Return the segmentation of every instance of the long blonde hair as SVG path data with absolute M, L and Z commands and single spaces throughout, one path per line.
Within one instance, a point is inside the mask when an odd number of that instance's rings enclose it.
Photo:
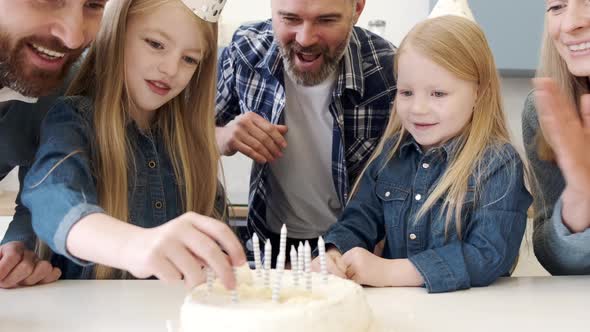
M 93 170 L 97 180 L 98 201 L 102 208 L 110 215 L 125 222 L 129 221 L 128 191 L 129 175 L 135 172 L 131 147 L 126 132 L 126 127 L 131 120 L 129 113 L 132 105 L 126 86 L 124 52 L 127 23 L 131 17 L 148 13 L 167 3 L 180 0 L 122 0 L 110 3 L 105 12 L 102 26 L 77 76 L 70 86 L 67 95 L 83 95 L 91 97 L 94 103 L 93 121 L 95 133 L 92 150 Z M 214 215 L 214 206 L 217 184 L 219 157 L 215 142 L 214 104 L 217 56 L 217 25 L 203 21 L 195 16 L 201 28 L 199 33 L 205 53 L 187 87 L 177 96 L 161 107 L 154 124 L 162 133 L 166 148 L 172 162 L 182 201 L 184 211 L 191 211 L 210 216 Z M 99 265 L 95 269 L 97 280 L 115 277 L 115 269 Z
M 510 143 L 510 136 L 502 105 L 499 78 L 493 57 L 484 34 L 478 25 L 467 19 L 456 16 L 445 16 L 426 20 L 418 24 L 409 32 L 400 45 L 394 66 L 395 75 L 397 78 L 399 57 L 409 48 L 420 53 L 461 79 L 476 83 L 478 87 L 477 98 L 474 105 L 472 118 L 458 138 L 457 153 L 417 214 L 416 220 L 423 216 L 439 199 L 443 199 L 442 211 L 446 211 L 446 219 L 445 230 L 447 230 L 454 216 L 457 233 L 461 239 L 461 216 L 462 208 L 468 188 L 468 181 L 472 173 L 481 174 L 486 165 L 482 164 L 482 155 L 492 147 Z M 383 152 L 385 145 L 395 139 L 395 143 L 385 159 L 383 166 L 392 158 L 409 133 L 404 129 L 396 112 L 395 101 L 391 116 L 382 140 L 376 149 L 367 166 Z M 361 175 L 354 186 L 353 193 L 357 190 Z M 502 154 L 502 149 L 491 149 L 494 153 Z
M 571 105 L 575 105 L 578 110 L 581 96 L 590 92 L 588 81 L 588 77 L 579 77 L 572 74 L 569 70 L 566 62 L 561 56 L 555 46 L 550 36 L 548 29 L 547 18 L 545 20 L 540 62 L 536 75 L 538 77 L 549 77 L 556 81 L 562 90 L 569 98 Z M 555 154 L 544 137 L 542 131 L 539 130 L 536 138 L 539 157 L 544 160 L 551 161 L 555 161 Z

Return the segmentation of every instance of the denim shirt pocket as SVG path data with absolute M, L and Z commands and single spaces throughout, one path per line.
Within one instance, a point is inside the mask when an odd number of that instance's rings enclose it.
M 406 201 L 410 193 L 406 190 L 402 189 L 401 186 L 386 182 L 378 181 L 376 187 L 376 194 L 382 202 L 383 208 L 385 228 L 400 228 L 403 222 L 403 212 Z

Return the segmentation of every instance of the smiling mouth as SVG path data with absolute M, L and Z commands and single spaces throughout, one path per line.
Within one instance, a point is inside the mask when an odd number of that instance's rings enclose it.
M 30 43 L 29 46 L 36 54 L 45 59 L 50 61 L 54 61 L 63 59 L 65 57 L 66 53 L 64 53 L 49 49 L 40 45 L 34 43 Z
M 322 53 L 312 54 L 297 52 L 296 55 L 298 59 L 302 62 L 309 63 L 313 62 L 320 58 L 321 54 Z
M 155 93 L 162 96 L 166 95 L 171 89 L 171 87 L 167 84 L 161 81 L 158 81 L 146 80 L 147 83 L 149 88 Z

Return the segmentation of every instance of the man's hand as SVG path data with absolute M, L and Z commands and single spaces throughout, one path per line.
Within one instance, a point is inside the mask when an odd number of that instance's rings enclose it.
M 573 233 L 582 232 L 590 227 L 590 155 L 587 148 L 590 143 L 590 95 L 582 96 L 579 115 L 572 103 L 553 80 L 545 78 L 534 80 L 535 89 L 535 102 L 539 120 L 544 136 L 555 153 L 557 161 L 566 181 L 566 186 L 562 195 L 563 204 L 562 217 L 564 223 Z
M 284 137 L 288 130 L 286 126 L 282 125 L 274 125 L 259 115 L 254 112 L 248 112 L 237 117 L 225 126 L 216 128 L 216 138 L 219 150 L 222 155 L 230 156 L 234 154 L 238 151 L 259 163 L 271 162 L 283 156 L 282 151 L 287 147 L 287 143 Z
M 60 269 L 51 266 L 48 261 L 40 260 L 34 252 L 25 248 L 23 243 L 14 241 L 0 246 L 0 288 L 15 288 L 21 286 L 29 286 L 50 283 L 58 280 L 61 275 Z

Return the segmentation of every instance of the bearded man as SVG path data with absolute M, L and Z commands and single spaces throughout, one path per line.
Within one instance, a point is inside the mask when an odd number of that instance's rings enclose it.
M 39 132 L 42 119 L 57 97 L 62 94 L 71 68 L 94 38 L 98 30 L 107 0 L 0 0 L 0 181 L 14 168 L 19 166 L 19 177 L 21 184 L 38 148 Z M 15 214 L 0 247 L 0 288 L 10 288 L 51 282 L 58 279 L 61 272 L 47 261 L 40 260 L 33 250 L 37 239 L 31 226 L 30 213 L 20 202 L 19 193 Z
M 325 232 L 338 218 L 350 193 L 350 189 L 376 146 L 385 129 L 396 90 L 393 68 L 395 47 L 383 38 L 355 25 L 365 6 L 365 0 L 271 0 L 272 19 L 264 22 L 243 26 L 235 33 L 231 43 L 222 53 L 218 67 L 216 118 L 216 138 L 221 154 L 230 155 L 240 152 L 254 160 L 250 182 L 248 225 L 251 233 L 256 232 L 261 239 L 271 239 L 274 260 L 278 254 L 280 228 L 285 223 L 289 231 L 287 248 L 307 239 L 315 248 L 318 236 Z

